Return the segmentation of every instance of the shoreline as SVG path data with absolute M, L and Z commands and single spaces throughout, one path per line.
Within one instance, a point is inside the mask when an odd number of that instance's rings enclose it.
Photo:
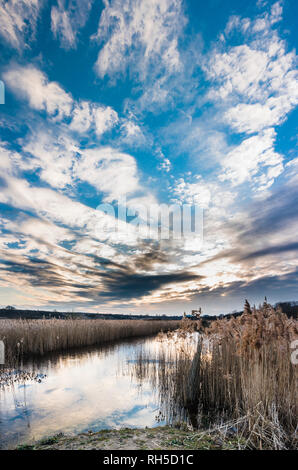
M 97 432 L 90 431 L 73 435 L 69 435 L 59 434 L 45 438 L 34 443 L 20 445 L 14 450 L 118 450 L 122 451 L 131 450 L 237 450 L 244 449 L 244 445 L 245 441 L 235 435 L 224 435 L 218 432 L 212 432 L 200 430 L 196 431 L 191 431 L 185 428 L 180 428 L 168 426 L 160 426 L 160 427 L 137 429 L 128 428 L 105 430 L 101 430 Z

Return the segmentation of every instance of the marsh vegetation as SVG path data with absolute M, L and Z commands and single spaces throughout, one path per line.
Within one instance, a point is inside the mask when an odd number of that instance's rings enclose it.
M 224 444 L 233 441 L 233 448 L 246 449 L 297 449 L 297 367 L 291 359 L 291 343 L 298 338 L 297 322 L 266 302 L 256 310 L 246 302 L 242 316 L 213 320 L 208 325 L 199 318 L 178 321 L 114 320 L 0 320 L 0 338 L 5 341 L 7 359 L 13 373 L 11 381 L 18 380 L 16 372 L 21 369 L 22 390 L 16 388 L 10 395 L 5 391 L 7 403 L 21 400 L 21 394 L 26 392 L 26 381 L 30 383 L 24 403 L 24 436 L 28 434 L 26 420 L 31 416 L 30 426 L 42 438 L 46 428 L 56 432 L 80 432 L 91 428 L 94 432 L 109 427 L 130 426 L 135 427 L 171 424 L 183 430 L 187 443 L 191 432 L 202 442 L 218 440 Z M 26 365 L 31 357 L 44 362 L 40 365 L 35 362 L 28 373 Z M 100 352 L 101 347 L 108 347 L 120 339 L 118 348 Z M 48 401 L 52 393 L 59 393 L 59 402 Z M 15 413 L 6 419 L 20 419 L 18 404 Z M 8 383 L 11 377 L 7 375 L 7 364 L 1 375 Z M 84 414 L 72 413 L 78 405 L 81 410 L 84 403 Z M 75 348 L 84 352 L 84 347 L 93 347 L 90 352 L 75 353 Z M 134 337 L 156 336 L 148 339 L 128 340 Z M 54 352 L 58 358 L 45 359 Z M 78 373 L 85 381 L 78 380 Z M 64 403 L 62 410 L 58 403 Z M 74 398 L 80 396 L 79 402 Z
M 58 351 L 63 351 L 83 347 L 99 345 L 106 343 L 134 337 L 140 337 L 153 335 L 161 331 L 167 331 L 176 329 L 180 323 L 176 321 L 148 320 L 94 320 L 70 319 L 48 319 L 38 320 L 8 319 L 0 320 L 0 339 L 5 343 L 5 362 L 6 366 L 16 366 L 25 358 L 32 356 L 41 356 L 47 353 Z
M 165 348 L 157 352 L 155 360 L 141 353 L 132 373 L 142 381 L 147 375 L 158 390 L 161 404 L 162 414 L 172 423 L 188 420 L 194 428 L 205 428 L 224 431 L 238 437 L 245 448 L 270 449 L 297 448 L 297 366 L 291 362 L 291 343 L 297 336 L 297 322 L 266 303 L 259 309 L 250 309 L 248 302 L 242 316 L 228 320 L 216 320 L 207 328 L 202 328 L 201 320 L 195 321 L 183 320 L 180 329 L 173 334 L 169 333 L 160 338 L 165 342 Z M 168 337 L 173 338 L 177 348 L 168 348 Z

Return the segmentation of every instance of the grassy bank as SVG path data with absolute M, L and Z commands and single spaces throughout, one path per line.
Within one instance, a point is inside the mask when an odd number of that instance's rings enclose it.
M 166 331 L 176 329 L 179 323 L 176 321 L 164 321 L 158 320 L 154 321 L 140 320 L 118 320 L 120 321 L 106 320 L 56 319 L 40 320 L 0 320 L 0 340 L 4 341 L 5 347 L 6 365 L 15 365 L 23 358 L 34 355 L 36 356 L 55 351 L 59 351 L 88 346 L 92 346 L 127 338 L 142 336 L 148 336 L 162 331 Z
M 97 432 L 91 432 L 83 433 L 73 436 L 68 436 L 61 434 L 49 437 L 35 443 L 19 446 L 17 450 L 174 450 L 237 450 L 245 448 L 245 440 L 238 437 L 228 432 L 221 432 L 219 429 L 213 432 L 193 431 L 165 426 L 160 427 L 141 429 L 133 429 L 127 428 L 119 430 L 104 430 Z

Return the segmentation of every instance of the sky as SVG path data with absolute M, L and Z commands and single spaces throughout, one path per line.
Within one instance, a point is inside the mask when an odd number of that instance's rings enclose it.
M 204 313 L 213 315 L 241 309 L 245 298 L 257 304 L 266 296 L 270 302 L 298 299 L 298 169 L 297 140 L 298 94 L 296 53 L 298 5 L 296 1 L 196 0 L 0 0 L 0 78 L 5 87 L 5 103 L 0 106 L 0 305 L 51 310 L 155 314 L 179 314 L 201 306 Z M 140 206 L 151 215 L 151 207 L 172 206 L 199 207 L 202 215 L 202 231 L 195 230 L 186 237 L 174 238 L 171 223 L 169 239 L 145 234 L 144 213 L 140 214 Z M 124 220 L 119 213 L 119 201 L 125 201 L 129 216 Z

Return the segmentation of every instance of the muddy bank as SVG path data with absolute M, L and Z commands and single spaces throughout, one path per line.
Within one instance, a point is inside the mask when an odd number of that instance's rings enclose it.
M 244 448 L 244 442 L 236 436 L 229 436 L 218 433 L 210 433 L 202 431 L 197 432 L 165 426 L 156 428 L 134 429 L 127 428 L 119 430 L 102 430 L 98 432 L 89 432 L 76 435 L 67 435 L 59 434 L 34 443 L 18 446 L 16 450 L 196 450 L 235 450 Z

